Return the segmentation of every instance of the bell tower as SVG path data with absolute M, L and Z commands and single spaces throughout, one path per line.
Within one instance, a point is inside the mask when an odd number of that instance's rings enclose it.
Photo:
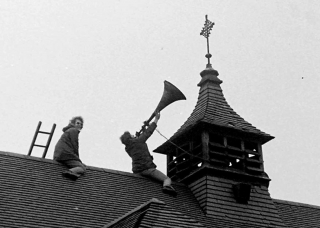
M 207 68 L 200 73 L 202 78 L 198 85 L 200 89 L 197 103 L 191 115 L 176 133 L 166 142 L 153 151 L 167 155 L 167 174 L 175 181 L 183 182 L 188 184 L 199 178 L 205 173 L 212 173 L 217 176 L 227 176 L 239 180 L 245 179 L 251 182 L 256 182 L 268 186 L 269 179 L 264 171 L 262 148 L 263 144 L 274 138 L 256 128 L 239 116 L 229 105 L 224 97 L 222 90 L 220 86 L 222 82 L 218 77 L 218 72 L 211 67 L 211 64 L 207 64 Z
M 248 224 L 255 220 L 265 219 L 267 223 L 281 222 L 268 190 L 270 180 L 264 169 L 262 145 L 274 138 L 274 137 L 258 129 L 246 121 L 233 110 L 227 102 L 221 88 L 222 81 L 218 77 L 218 71 L 212 68 L 210 61 L 209 47 L 205 58 L 209 58 L 205 69 L 200 73 L 201 79 L 198 84 L 200 88 L 197 103 L 191 115 L 170 139 L 153 151 L 167 155 L 167 174 L 172 180 L 186 184 L 194 194 L 206 215 L 221 218 L 225 217 L 236 222 L 240 221 Z M 206 22 L 201 34 L 205 36 L 208 41 L 209 32 L 213 25 L 206 17 Z M 244 216 L 240 218 L 233 211 L 240 211 Z M 270 212 L 273 216 L 270 221 Z
M 203 29 L 200 34 L 206 38 L 207 42 L 207 53 L 205 56 L 208 60 L 206 67 L 200 74 L 202 80 L 197 84 L 200 88 L 198 100 L 196 106 L 191 115 L 179 130 L 165 143 L 156 149 L 155 152 L 162 153 L 167 155 L 167 174 L 174 180 L 189 183 L 197 173 L 207 170 L 213 170 L 216 176 L 218 172 L 227 175 L 231 174 L 239 178 L 245 177 L 255 181 L 262 182 L 267 185 L 269 180 L 264 172 L 262 150 L 262 145 L 273 138 L 273 137 L 259 130 L 246 121 L 235 112 L 228 104 L 219 85 L 223 82 L 218 78 L 219 72 L 213 69 L 210 60 L 212 56 L 209 51 L 209 36 L 214 23 L 208 20 L 207 14 L 206 19 Z

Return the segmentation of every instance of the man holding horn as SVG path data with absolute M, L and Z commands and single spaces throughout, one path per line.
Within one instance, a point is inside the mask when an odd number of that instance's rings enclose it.
M 163 182 L 163 192 L 171 195 L 175 195 L 177 194 L 175 190 L 171 185 L 171 179 L 164 174 L 160 171 L 156 169 L 157 166 L 153 162 L 153 158 L 150 154 L 146 141 L 153 133 L 157 126 L 157 123 L 160 117 L 160 112 L 156 111 L 155 114 L 155 119 L 140 135 L 136 137 L 132 135 L 127 130 L 120 138 L 121 142 L 125 145 L 125 149 L 128 154 L 132 160 L 132 169 L 133 173 L 135 173 Z

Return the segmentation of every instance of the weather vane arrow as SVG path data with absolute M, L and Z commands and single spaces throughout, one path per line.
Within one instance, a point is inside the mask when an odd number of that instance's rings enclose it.
M 204 56 L 208 59 L 208 63 L 210 66 L 210 59 L 212 56 L 209 51 L 209 39 L 208 39 L 210 34 L 210 30 L 211 31 L 214 24 L 214 22 L 210 22 L 212 21 L 208 20 L 208 16 L 206 14 L 205 18 L 206 20 L 203 28 L 200 34 L 201 35 L 203 35 L 207 40 L 207 51 L 208 53 Z

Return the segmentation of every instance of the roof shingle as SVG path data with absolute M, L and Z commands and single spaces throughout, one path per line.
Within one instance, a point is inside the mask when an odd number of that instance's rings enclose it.
M 278 210 L 280 215 L 287 226 L 293 228 L 319 228 L 320 226 L 320 207 L 306 204 L 286 201 L 282 200 L 275 199 L 273 200 Z

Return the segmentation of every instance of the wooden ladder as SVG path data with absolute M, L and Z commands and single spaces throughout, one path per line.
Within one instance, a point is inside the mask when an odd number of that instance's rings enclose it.
M 28 156 L 30 156 L 32 152 L 32 150 L 34 146 L 41 147 L 45 148 L 43 153 L 42 158 L 45 158 L 48 149 L 53 135 L 56 127 L 56 124 L 53 124 L 51 131 L 52 132 L 48 132 L 40 131 L 40 128 L 42 123 L 40 120 L 39 122 L 35 132 L 31 145 L 28 154 Z M 35 144 L 38 134 L 38 133 L 47 134 L 49 135 L 47 142 L 45 146 L 41 145 Z

